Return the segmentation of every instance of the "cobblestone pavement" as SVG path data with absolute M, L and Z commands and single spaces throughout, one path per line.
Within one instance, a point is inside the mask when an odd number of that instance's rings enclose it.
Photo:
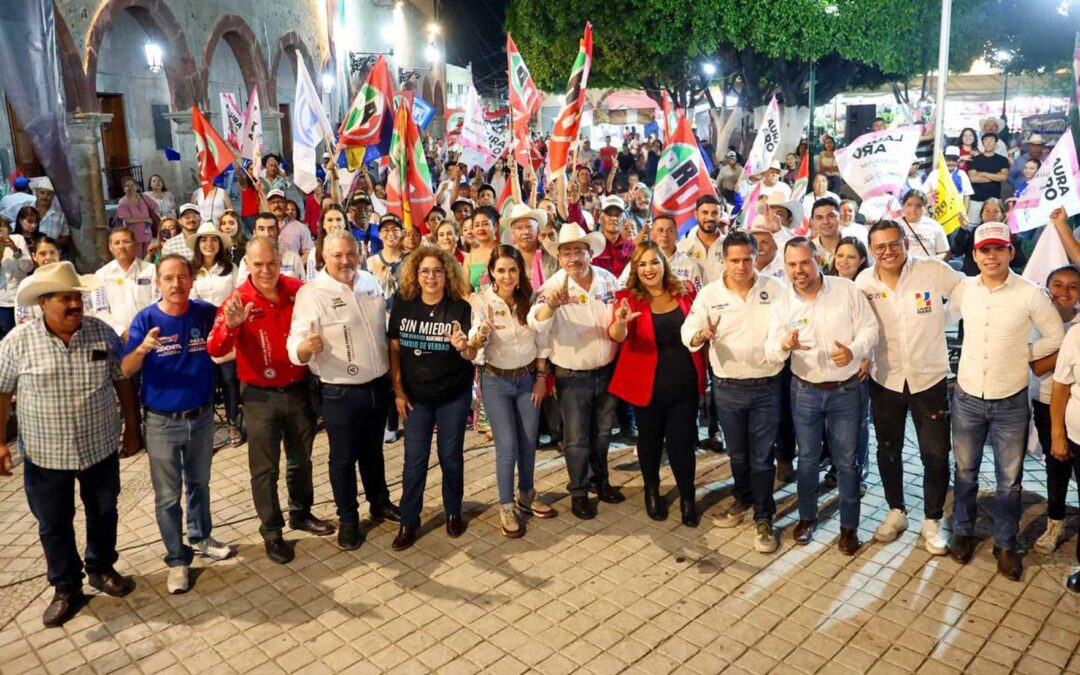
M 909 470 L 907 495 L 913 528 L 891 545 L 867 544 L 851 559 L 837 552 L 836 492 L 827 493 L 816 541 L 805 548 L 793 547 L 794 485 L 778 491 L 782 547 L 774 556 L 753 551 L 751 526 L 723 530 L 711 522 L 731 497 L 727 456 L 698 452 L 698 498 L 705 515 L 698 530 L 680 526 L 676 509 L 667 523 L 649 521 L 642 507 L 642 483 L 632 447 L 615 446 L 611 454 L 612 480 L 629 498 L 618 506 L 601 504 L 598 519 L 582 523 L 570 516 L 563 460 L 551 450 L 538 453 L 537 484 L 560 511 L 559 518 L 530 522 L 525 538 L 508 541 L 499 532 L 492 447 L 471 432 L 467 440 L 465 509 L 470 528 L 460 539 L 450 540 L 442 528 L 438 468 L 430 472 L 422 538 L 409 552 L 392 552 L 393 524 L 376 525 L 359 551 L 342 552 L 331 539 L 296 533 L 297 559 L 287 566 L 272 564 L 263 555 L 249 492 L 246 450 L 225 448 L 215 458 L 212 488 L 216 538 L 239 546 L 239 556 L 224 562 L 195 561 L 195 586 L 185 595 L 168 595 L 145 453 L 122 464 L 119 571 L 136 576 L 138 589 L 124 600 L 96 595 L 76 618 L 60 629 L 43 629 L 39 618 L 52 595 L 44 580 L 44 561 L 22 488 L 21 467 L 0 488 L 0 672 L 194 672 L 272 672 L 619 673 L 717 672 L 1032 673 L 1080 672 L 1080 600 L 1062 584 L 1072 564 L 1076 533 L 1052 556 L 1027 555 L 1022 583 L 1009 582 L 996 574 L 989 541 L 983 541 L 973 562 L 965 567 L 917 547 L 922 505 L 920 479 Z M 1044 530 L 1044 472 L 1039 460 L 1027 460 L 1022 540 L 1031 543 Z M 316 440 L 316 513 L 327 518 L 334 514 L 326 470 L 327 443 L 323 433 Z M 866 542 L 888 509 L 875 473 L 863 502 L 861 538 Z M 984 466 L 981 533 L 987 536 L 992 469 Z M 401 441 L 387 447 L 388 477 L 401 477 Z M 665 467 L 662 484 L 670 500 L 676 499 L 673 480 Z M 908 447 L 908 468 L 917 467 L 917 453 Z

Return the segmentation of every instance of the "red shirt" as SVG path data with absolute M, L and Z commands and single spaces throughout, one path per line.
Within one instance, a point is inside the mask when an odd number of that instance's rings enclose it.
M 259 213 L 260 205 L 258 193 L 252 186 L 247 188 L 241 188 L 240 192 L 241 198 L 241 217 L 247 217 L 254 216 Z
M 311 233 L 313 238 L 318 236 L 318 228 L 322 210 L 320 201 L 316 199 L 314 192 L 305 197 L 304 212 L 304 221 L 307 225 Z
M 600 149 L 599 154 L 601 171 L 606 173 L 612 169 L 618 150 L 613 146 L 605 146 Z
M 594 265 L 610 271 L 616 278 L 620 277 L 624 269 L 629 262 L 634 249 L 634 243 L 620 236 L 615 242 L 606 239 L 606 243 L 604 251 L 592 261 Z
M 207 343 L 207 352 L 214 357 L 224 357 L 235 347 L 238 377 L 243 382 L 260 387 L 286 387 L 304 379 L 308 371 L 307 366 L 294 366 L 289 359 L 286 347 L 296 294 L 304 282 L 282 274 L 277 283 L 278 303 L 273 303 L 254 288 L 250 277 L 235 290 L 245 306 L 249 302 L 254 304 L 248 319 L 239 327 L 230 330 L 225 323 L 224 302 L 219 309 Z

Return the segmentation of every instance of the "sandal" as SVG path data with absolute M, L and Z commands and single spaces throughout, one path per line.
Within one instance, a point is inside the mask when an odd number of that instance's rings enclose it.
M 246 440 L 243 434 L 238 427 L 229 426 L 229 447 L 236 448 L 242 445 Z

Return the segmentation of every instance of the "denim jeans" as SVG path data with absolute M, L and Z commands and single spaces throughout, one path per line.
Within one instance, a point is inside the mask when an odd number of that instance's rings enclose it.
M 816 520 L 818 512 L 819 469 L 823 436 L 827 435 L 833 463 L 836 467 L 840 497 L 840 524 L 842 528 L 858 528 L 860 510 L 859 475 L 857 463 L 857 448 L 859 427 L 863 418 L 861 382 L 854 381 L 832 390 L 822 390 L 793 375 L 791 386 L 791 402 L 798 452 L 797 494 L 800 520 Z
M 433 435 L 438 426 L 437 445 L 438 460 L 442 473 L 442 493 L 444 508 L 447 515 L 460 516 L 464 490 L 464 467 L 463 450 L 466 419 L 471 403 L 471 387 L 465 389 L 455 397 L 439 404 L 427 404 L 412 400 L 413 408 L 405 418 L 403 488 L 401 503 L 402 526 L 419 526 Z
M 28 460 L 24 461 L 24 486 L 30 509 L 38 523 L 39 536 L 46 558 L 48 583 L 58 590 L 75 591 L 82 588 L 83 559 L 89 573 L 105 573 L 111 570 L 118 559 L 116 547 L 118 518 L 117 501 L 120 491 L 119 455 L 115 453 L 100 462 L 80 471 L 55 470 L 38 467 Z M 76 507 L 74 498 L 76 480 L 86 516 L 86 549 L 82 559 L 79 554 L 74 529 Z
M 514 502 L 514 474 L 516 465 L 518 473 L 517 489 L 524 491 L 532 490 L 540 411 L 531 401 L 531 394 L 536 375 L 528 374 L 518 377 L 500 376 L 485 370 L 481 374 L 483 403 L 488 415 L 495 446 L 496 475 L 500 504 Z
M 978 514 L 977 503 L 979 484 L 979 473 L 985 445 L 988 439 L 994 454 L 996 482 L 993 535 L 996 547 L 1008 550 L 1016 550 L 1018 528 L 1021 511 L 1021 486 L 1024 456 L 1030 414 L 1027 388 L 1002 399 L 988 400 L 968 395 L 957 385 L 954 389 L 952 423 L 953 448 L 956 462 L 955 474 L 953 530 L 955 535 L 970 536 L 974 534 Z
M 773 486 L 776 470 L 773 450 L 778 430 L 777 421 L 781 408 L 781 379 L 779 374 L 764 381 L 747 382 L 713 377 L 712 384 L 716 405 L 716 415 L 723 430 L 729 456 L 734 485 L 734 496 L 739 503 L 754 506 L 754 521 L 772 520 L 776 510 L 773 494 Z
M 607 391 L 614 368 L 610 365 L 592 370 L 572 370 L 556 367 L 556 380 L 563 420 L 564 453 L 570 482 L 568 491 L 571 496 L 586 496 L 590 483 L 595 486 L 608 482 L 607 459 L 617 399 Z
M 345 386 L 323 383 L 321 387 L 322 408 L 329 444 L 328 473 L 340 523 L 359 523 L 357 483 L 358 469 L 366 498 L 372 509 L 378 509 L 390 503 L 383 452 L 383 436 L 390 397 L 389 377 L 383 376 L 363 385 Z
M 240 385 L 237 374 L 237 367 L 235 359 L 219 364 L 215 364 L 213 370 L 215 382 L 221 387 L 227 422 L 232 426 L 237 426 L 239 422 L 240 394 Z
M 181 496 L 186 487 L 188 541 L 193 544 L 209 536 L 212 529 L 209 487 L 213 449 L 213 411 L 208 405 L 202 413 L 190 419 L 178 420 L 148 410 L 145 416 L 144 433 L 150 468 L 150 476 L 155 495 L 155 512 L 158 525 L 166 551 L 165 562 L 169 567 L 192 564 L 193 550 L 183 541 L 183 509 L 181 503 Z

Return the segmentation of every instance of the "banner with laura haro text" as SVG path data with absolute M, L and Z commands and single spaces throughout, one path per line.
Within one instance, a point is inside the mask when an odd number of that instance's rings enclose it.
M 1072 130 L 1068 127 L 1045 161 L 1015 204 L 1010 215 L 1010 226 L 1014 232 L 1022 232 L 1045 225 L 1050 222 L 1050 214 L 1058 207 L 1064 208 L 1068 217 L 1080 213 L 1080 195 L 1078 189 L 1080 182 L 1080 173 Z
M 767 169 L 770 163 L 774 158 L 779 147 L 781 135 L 780 112 L 776 98 L 774 95 L 767 108 L 745 164 L 744 175 L 748 177 L 758 174 Z
M 234 95 L 228 92 L 221 92 L 220 97 L 220 105 L 226 142 L 235 153 L 240 153 L 242 144 L 243 118 L 239 110 L 238 104 Z
M 913 125 L 864 134 L 845 147 L 835 153 L 841 177 L 863 200 L 886 194 L 897 194 L 902 191 L 913 161 L 920 136 L 920 127 Z

